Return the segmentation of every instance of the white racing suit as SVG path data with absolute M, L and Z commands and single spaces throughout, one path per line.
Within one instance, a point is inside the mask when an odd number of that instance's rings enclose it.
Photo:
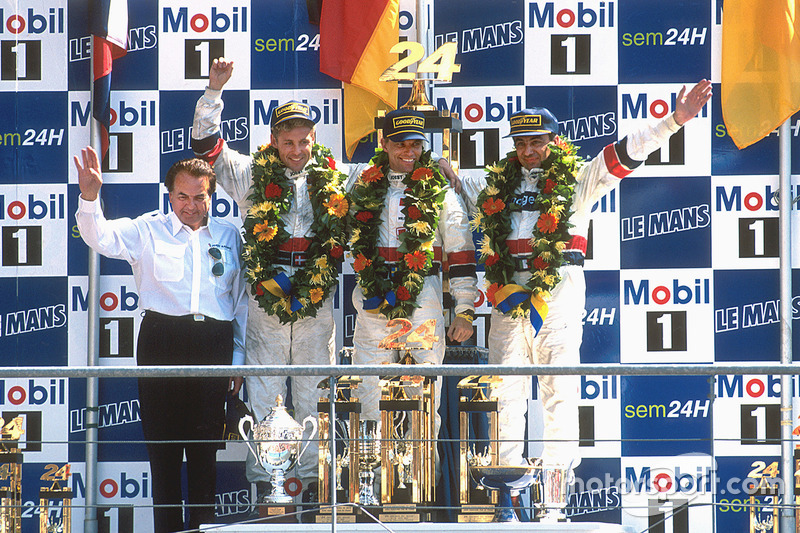
M 409 318 L 412 323 L 412 331 L 429 319 L 435 319 L 435 334 L 438 339 L 430 350 L 412 350 L 412 354 L 418 362 L 442 364 L 445 350 L 445 330 L 443 317 L 442 282 L 439 274 L 444 252 L 449 266 L 449 290 L 455 301 L 455 312 L 474 311 L 474 303 L 478 294 L 476 285 L 474 245 L 468 223 L 468 217 L 460 198 L 448 187 L 441 207 L 439 222 L 434 241 L 434 263 L 431 271 L 425 277 L 423 288 L 417 299 L 419 306 Z M 362 289 L 357 286 L 352 293 L 353 304 L 357 312 L 353 344 L 353 363 L 373 365 L 398 362 L 402 353 L 378 348 L 379 342 L 399 328 L 387 328 L 387 318 L 379 313 L 371 313 L 364 310 Z M 389 177 L 390 183 L 384 203 L 378 237 L 379 254 L 389 263 L 401 261 L 403 254 L 396 251 L 400 243 L 399 236 L 404 230 L 404 216 L 401 212 L 405 186 L 402 181 L 404 174 L 390 173 Z M 380 392 L 377 376 L 364 376 L 357 393 L 362 405 L 361 419 L 380 420 L 379 406 Z M 436 383 L 435 409 L 436 413 L 435 436 L 440 425 L 438 413 L 442 380 L 440 376 Z
M 253 297 L 249 299 L 249 314 L 246 337 L 246 364 L 266 366 L 277 365 L 335 365 L 335 331 L 332 298 L 327 299 L 314 317 L 300 319 L 292 324 L 281 324 L 278 318 L 261 309 Z M 248 198 L 252 182 L 251 164 L 252 158 L 230 149 L 220 136 L 220 123 L 223 106 L 221 92 L 207 88 L 204 95 L 198 100 L 194 114 L 192 147 L 196 154 L 212 163 L 219 184 L 239 205 L 241 215 L 244 219 L 251 204 Z M 281 247 L 279 263 L 289 277 L 305 262 L 305 252 L 313 235 L 310 228 L 314 218 L 309 198 L 305 171 L 295 174 L 287 170 L 288 175 L 294 182 L 293 205 L 284 218 L 286 230 L 291 237 Z M 268 415 L 279 394 L 286 398 L 287 388 L 285 377 L 274 376 L 246 378 L 250 406 L 258 422 Z M 300 424 L 308 416 L 317 417 L 317 402 L 320 396 L 317 385 L 324 378 L 320 376 L 296 376 L 292 378 L 292 401 L 294 408 L 294 417 Z M 318 477 L 318 446 L 313 442 L 300 459 L 298 474 L 305 488 Z M 249 482 L 267 481 L 269 477 L 250 454 L 248 458 L 246 472 Z
M 681 127 L 670 117 L 605 147 L 602 153 L 579 169 L 574 193 L 573 214 L 569 220 L 575 226 L 569 230 L 572 238 L 564 253 L 567 263 L 559 269 L 562 280 L 552 292 L 548 313 L 540 331 L 536 337 L 529 318 L 512 318 L 492 309 L 489 339 L 489 364 L 526 365 L 580 365 L 580 347 L 582 340 L 582 316 L 585 305 L 585 280 L 582 266 L 586 249 L 590 213 L 592 206 Z M 579 376 L 538 376 L 539 394 L 544 412 L 544 437 L 543 463 L 553 465 L 579 465 L 577 403 L 579 396 Z M 502 380 L 491 392 L 499 401 L 500 464 L 521 464 L 525 441 L 524 417 L 531 394 L 531 376 L 503 376 Z M 538 191 L 538 172 L 523 170 L 523 177 L 512 198 L 503 201 L 523 204 L 522 210 L 511 214 L 511 234 L 507 238 L 508 247 L 517 262 L 517 271 L 513 277 L 514 283 L 524 286 L 530 277 L 527 261 L 531 252 L 530 240 L 540 213 L 529 208 L 532 198 Z M 475 209 L 477 196 L 487 184 L 484 176 L 463 178 L 463 195 L 471 210 Z

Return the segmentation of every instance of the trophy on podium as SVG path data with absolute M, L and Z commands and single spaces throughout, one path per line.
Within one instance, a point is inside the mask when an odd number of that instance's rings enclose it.
M 378 422 L 374 420 L 360 420 L 358 445 L 359 467 L 359 476 L 360 484 L 358 497 L 361 504 L 367 506 L 372 506 L 379 505 L 380 502 L 374 493 L 374 469 L 380 465 L 381 457 L 381 437 Z
M 0 417 L 0 479 L 0 504 L 0 531 L 17 532 L 21 531 L 22 493 L 21 483 L 22 477 L 22 454 L 19 448 L 19 440 L 24 432 L 22 428 L 23 418 L 19 415 L 6 424 L 4 420 Z
M 73 493 L 68 487 L 62 487 L 60 482 L 67 482 L 70 475 L 70 465 L 67 464 L 60 468 L 56 464 L 47 465 L 45 474 L 41 477 L 41 481 L 53 481 L 49 486 L 40 489 L 40 533 L 71 533 L 71 504 Z M 50 500 L 61 501 L 60 508 L 54 509 L 55 513 L 51 513 Z M 52 519 L 50 514 L 56 514 L 56 518 Z
M 260 466 L 271 475 L 272 491 L 264 500 L 268 505 L 268 515 L 287 514 L 286 504 L 291 504 L 294 500 L 284 490 L 285 473 L 295 466 L 317 432 L 317 420 L 312 416 L 307 416 L 302 425 L 297 422 L 289 415 L 284 406 L 282 395 L 276 397 L 276 405 L 260 423 L 256 424 L 250 415 L 246 415 L 239 421 L 239 431 Z M 312 429 L 305 446 L 301 451 L 300 446 L 303 439 L 303 430 L 307 423 L 311 423 Z M 251 443 L 244 425 L 249 422 L 256 448 Z
M 346 420 L 338 419 L 330 422 L 330 399 L 326 396 L 321 397 L 318 403 L 319 455 L 318 482 L 320 503 L 332 503 L 331 474 L 333 470 L 337 502 L 357 503 L 359 492 L 359 462 L 358 441 L 361 407 L 355 392 L 363 379 L 356 376 L 342 376 L 336 380 L 335 409 L 337 415 L 347 416 Z M 346 522 L 355 521 L 354 508 L 349 505 L 338 509 L 337 521 Z M 329 523 L 331 510 L 323 505 L 316 519 L 317 523 Z M 337 445 L 333 455 L 330 448 L 331 432 L 335 432 Z M 327 377 L 319 383 L 318 388 L 327 391 L 330 385 Z

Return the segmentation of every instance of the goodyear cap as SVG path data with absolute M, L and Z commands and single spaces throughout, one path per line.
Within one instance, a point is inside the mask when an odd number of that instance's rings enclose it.
M 384 119 L 384 123 L 383 134 L 385 138 L 395 142 L 400 142 L 405 140 L 414 139 L 427 140 L 423 133 L 425 124 L 425 120 L 424 116 L 421 112 L 408 109 L 398 109 L 387 113 Z
M 277 125 L 287 120 L 299 118 L 300 119 L 304 119 L 310 122 L 310 126 L 314 128 L 314 123 L 310 114 L 310 108 L 308 104 L 295 101 L 289 101 L 273 109 L 270 120 L 270 127 L 273 128 Z
M 505 137 L 528 136 L 546 134 L 550 133 L 558 135 L 558 122 L 556 118 L 547 108 L 536 108 L 519 110 L 510 116 L 510 134 Z

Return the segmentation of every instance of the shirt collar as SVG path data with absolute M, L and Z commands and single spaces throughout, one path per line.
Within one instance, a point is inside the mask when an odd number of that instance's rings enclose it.
M 169 216 L 169 221 L 171 233 L 173 236 L 177 236 L 181 229 L 185 227 L 188 231 L 192 231 L 189 227 L 184 225 L 180 220 L 174 211 L 170 211 Z M 217 227 L 218 222 L 214 218 L 207 214 L 207 223 L 199 229 L 207 228 L 212 237 L 214 236 L 213 228 Z

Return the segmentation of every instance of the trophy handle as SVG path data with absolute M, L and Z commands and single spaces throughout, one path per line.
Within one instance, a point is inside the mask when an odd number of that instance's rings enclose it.
M 312 429 L 310 434 L 305 445 L 302 449 L 298 457 L 298 463 L 303 454 L 311 443 L 315 436 L 317 432 L 318 426 L 317 419 L 312 415 L 308 415 L 303 421 L 303 427 L 305 432 L 305 427 L 308 422 L 311 422 Z
M 254 424 L 254 419 L 249 414 L 245 414 L 239 421 L 238 428 L 243 440 L 254 456 L 256 461 L 256 465 L 259 465 L 259 455 L 251 444 L 251 442 L 248 437 L 248 433 L 245 429 L 245 423 L 250 422 L 250 428 L 251 430 Z

